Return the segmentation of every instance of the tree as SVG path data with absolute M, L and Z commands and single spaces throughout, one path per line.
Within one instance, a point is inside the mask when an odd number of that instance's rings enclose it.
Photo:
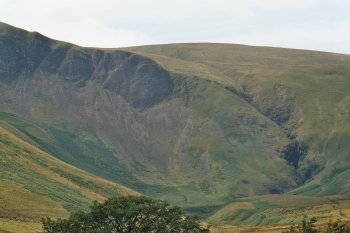
M 316 218 L 312 218 L 309 220 L 308 221 L 305 215 L 302 221 L 297 227 L 293 226 L 289 227 L 291 228 L 286 231 L 281 232 L 284 233 L 317 233 L 319 232 L 315 229 L 313 228 L 315 227 L 314 223 L 317 221 Z
M 141 196 L 134 196 L 122 197 L 112 197 L 103 203 L 94 202 L 89 213 L 79 212 L 73 214 L 67 219 L 59 219 L 55 221 L 49 218 L 43 219 L 43 233 L 159 233 L 209 233 L 208 227 L 202 226 L 197 216 L 186 216 L 179 207 L 170 207 L 168 203 L 160 200 L 154 200 L 150 198 Z
M 297 226 L 291 226 L 288 230 L 281 232 L 284 233 L 350 233 L 350 229 L 346 224 L 342 223 L 338 220 L 335 222 L 330 221 L 324 229 L 324 227 L 319 229 L 320 230 L 315 229 L 315 227 L 314 223 L 317 221 L 316 218 L 312 218 L 308 221 L 305 215 L 301 223 Z

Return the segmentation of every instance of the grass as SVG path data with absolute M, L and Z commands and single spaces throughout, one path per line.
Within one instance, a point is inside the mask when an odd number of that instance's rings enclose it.
M 91 175 L 58 160 L 34 146 L 20 139 L 3 128 L 0 127 L 0 167 L 1 171 L 0 176 L 1 197 L 2 203 L 0 211 L 2 217 L 30 220 L 37 220 L 44 216 L 61 217 L 67 216 L 69 211 L 86 210 L 93 200 L 103 200 L 113 195 L 117 195 L 136 194 L 136 193 L 124 187 Z
M 104 144 L 100 138 L 89 132 L 79 132 L 79 134 L 70 132 L 76 130 L 66 130 L 45 125 L 39 126 L 32 122 L 19 117 L 13 114 L 2 112 L 0 114 L 0 118 L 21 134 L 23 140 L 32 142 L 43 150 L 53 155 L 59 159 L 72 165 L 105 178 L 112 180 L 118 180 L 124 183 L 132 178 L 131 174 L 127 172 L 116 158 L 114 152 Z M 94 162 L 97 158 L 99 160 L 98 165 Z M 113 163 L 113 167 L 109 165 Z
M 316 197 L 289 195 L 264 195 L 266 196 L 261 196 L 238 199 L 222 208 L 208 218 L 208 221 L 214 224 L 223 225 L 227 224 L 232 225 L 251 227 L 259 226 L 278 225 L 285 225 L 297 223 L 301 221 L 303 216 L 315 217 L 323 221 L 334 220 L 339 219 L 348 221 L 350 217 L 349 213 L 350 207 L 350 202 L 347 197 L 341 196 Z
M 41 231 L 41 223 L 35 222 L 30 222 L 14 220 L 4 219 L 0 218 L 0 233 L 36 233 L 40 231 Z
M 48 216 L 53 217 L 59 217 L 63 218 L 68 216 L 68 212 L 58 203 L 54 201 L 47 196 L 40 195 L 30 191 L 26 189 L 22 186 L 8 180 L 0 179 L 0 196 L 1 202 L 0 211 L 0 215 L 3 219 L 5 217 L 14 219 L 35 220 Z
M 301 141 L 305 141 L 310 148 L 305 160 L 301 163 L 301 167 L 311 164 L 315 164 L 321 168 L 321 173 L 314 177 L 309 183 L 291 192 L 296 194 L 319 195 L 329 195 L 343 193 L 348 193 L 350 187 L 347 182 L 349 172 L 337 170 L 338 167 L 349 167 L 348 161 L 350 148 L 348 142 L 350 138 L 348 130 L 349 126 L 350 89 L 348 76 L 350 75 L 350 56 L 346 55 L 300 50 L 225 44 L 173 44 L 167 45 L 142 46 L 125 49 L 152 58 L 168 70 L 185 77 L 192 77 L 213 82 L 222 87 L 227 87 L 235 90 L 234 94 L 276 123 L 287 137 L 295 137 Z M 254 135 L 259 139 L 266 137 L 268 133 L 263 136 L 248 126 L 254 125 L 254 118 L 248 118 L 247 112 L 244 113 L 245 118 L 236 121 L 232 121 L 242 110 L 236 105 L 213 96 L 217 91 L 206 92 L 201 90 L 216 108 L 222 105 L 223 109 L 217 110 L 222 116 L 216 120 L 221 124 L 222 129 L 230 130 L 230 120 L 236 127 L 241 124 L 244 129 L 232 129 L 232 135 L 239 139 L 238 143 L 243 145 L 248 138 L 246 135 Z M 250 163 L 245 159 L 248 153 L 239 151 L 240 159 L 244 164 Z M 211 104 L 206 104 L 198 107 L 203 111 L 210 112 L 204 109 Z M 264 164 L 258 158 L 254 158 L 255 164 Z M 251 170 L 251 166 L 245 166 L 245 171 Z M 345 164 L 340 164 L 335 161 L 346 161 Z M 272 134 L 276 134 L 279 130 L 273 130 Z M 231 107 L 236 112 L 230 112 Z M 232 119 L 226 119 L 224 114 Z M 261 143 L 266 146 L 269 142 Z M 260 154 L 256 157 L 264 158 Z M 255 120 L 258 114 L 254 113 Z M 281 140 L 283 136 L 276 137 Z M 279 148 L 279 143 L 274 144 Z M 253 153 L 259 151 L 255 149 Z M 274 174 L 282 174 L 278 172 Z

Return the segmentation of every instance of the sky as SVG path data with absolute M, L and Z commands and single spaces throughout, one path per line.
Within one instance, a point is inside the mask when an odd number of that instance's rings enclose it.
M 0 21 L 31 31 L 37 31 L 52 38 L 90 47 L 123 47 L 150 44 L 178 43 L 187 42 L 210 42 L 244 44 L 316 50 L 350 54 L 350 0 L 171 0 L 29 0 L 0 0 Z

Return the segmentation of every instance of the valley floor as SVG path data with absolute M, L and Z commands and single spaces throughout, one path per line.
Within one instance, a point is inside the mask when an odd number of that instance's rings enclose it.
M 243 228 L 231 226 L 226 225 L 228 226 L 214 227 L 212 228 L 211 232 L 214 233 L 261 233 L 279 233 L 285 230 L 289 227 L 288 225 L 280 226 L 267 226 L 261 227 L 255 228 L 257 227 L 251 228 Z
M 41 224 L 37 222 L 27 222 L 14 220 L 4 219 L 0 219 L 0 233 L 36 233 L 41 231 Z M 287 226 L 272 226 L 274 227 L 269 226 L 249 228 L 243 228 L 228 225 L 217 227 L 212 227 L 211 233 L 236 233 L 240 232 L 245 233 L 252 233 L 256 232 L 267 233 L 269 232 L 274 233 L 280 232 L 289 227 Z
M 224 225 L 220 226 L 211 226 L 211 233 L 280 233 L 290 227 L 290 225 L 270 225 L 258 227 L 240 227 L 229 225 Z M 37 233 L 41 231 L 41 223 L 37 222 L 28 222 L 24 221 L 12 220 L 0 218 L 0 233 Z M 317 226 L 321 227 L 327 224 L 328 220 L 324 219 L 325 220 L 320 220 L 317 224 Z M 342 221 L 346 222 L 350 222 L 350 219 Z
M 26 222 L 14 220 L 4 219 L 0 219 L 0 233 L 36 233 L 41 231 L 41 224 L 37 222 Z M 254 227 L 248 228 L 250 227 L 244 228 L 227 225 L 223 226 L 217 227 L 211 227 L 211 233 L 279 233 L 287 229 L 290 225 L 272 226 Z

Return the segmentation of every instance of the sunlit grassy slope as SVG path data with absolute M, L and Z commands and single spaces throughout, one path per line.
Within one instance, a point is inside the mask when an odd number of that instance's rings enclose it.
M 37 222 L 24 221 L 7 219 L 0 218 L 0 233 L 37 233 L 41 231 L 41 223 Z
M 315 197 L 288 195 L 267 195 L 263 196 L 253 197 L 238 199 L 224 207 L 208 218 L 208 221 L 215 225 L 223 226 L 224 225 L 254 227 L 252 226 L 275 225 L 286 225 L 300 222 L 304 216 L 312 217 L 316 217 L 320 223 L 339 219 L 343 221 L 349 221 L 350 217 L 350 201 L 347 197 L 341 196 Z
M 0 197 L 1 202 L 0 209 L 0 218 L 14 219 L 26 221 L 37 221 L 41 218 L 46 216 L 57 217 L 66 217 L 71 211 L 84 210 L 90 206 L 93 200 L 101 201 L 112 195 L 135 195 L 136 193 L 122 186 L 89 174 L 62 162 L 58 160 L 22 139 L 20 135 L 10 127 L 5 125 L 1 121 L 0 128 Z

